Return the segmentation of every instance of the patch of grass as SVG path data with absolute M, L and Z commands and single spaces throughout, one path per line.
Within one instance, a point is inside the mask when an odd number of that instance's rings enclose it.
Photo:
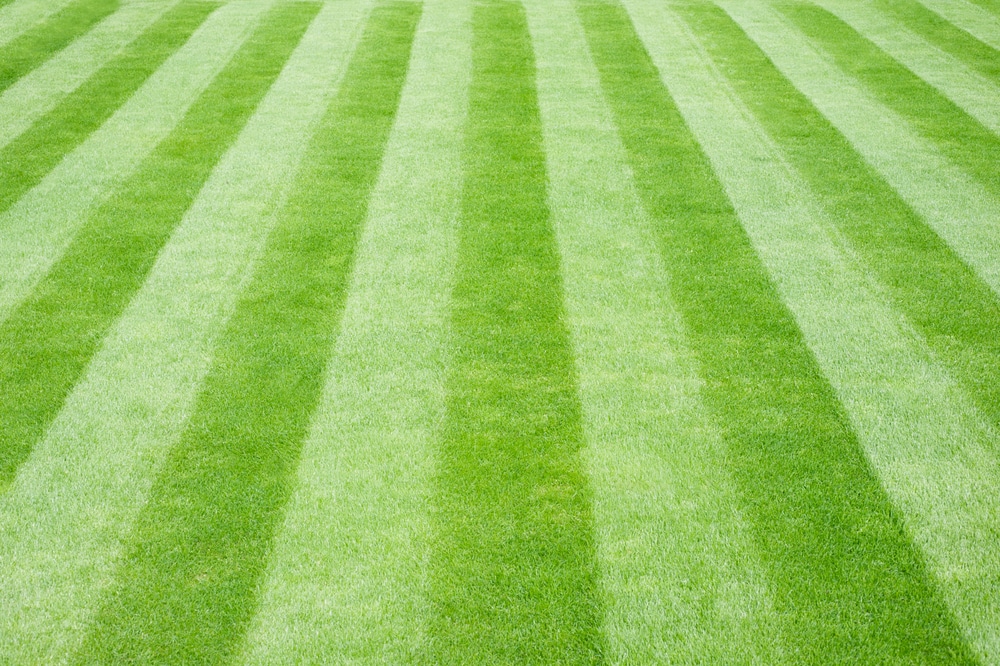
M 22 76 L 36 67 L 118 8 L 120 4 L 118 0 L 76 0 L 10 42 L 0 48 L 0 91 L 4 90 Z
M 729 450 L 728 461 L 739 488 L 742 508 L 753 528 L 774 589 L 777 609 L 783 616 L 787 640 L 804 662 L 913 660 L 940 663 L 973 663 L 972 659 L 900 521 L 868 463 L 842 409 L 744 231 L 710 165 L 670 97 L 624 10 L 619 5 L 583 0 L 578 8 L 645 205 L 658 224 L 660 246 L 674 301 L 678 305 L 705 382 L 703 393 Z
M 579 456 L 583 440 L 572 349 L 564 320 L 559 260 L 546 202 L 546 175 L 536 94 L 534 57 L 523 8 L 517 3 L 491 0 L 473 7 L 473 65 L 465 148 L 465 178 L 456 283 L 452 293 L 452 357 L 447 384 L 447 414 L 439 457 L 435 515 L 437 536 L 431 563 L 432 597 L 436 612 L 431 624 L 432 662 L 448 664 L 542 663 L 593 663 L 601 661 L 600 610 L 590 493 Z
M 136 174 L 121 186 L 84 226 L 58 262 L 25 301 L 0 326 L 0 347 L 11 352 L 0 357 L 0 389 L 7 398 L 0 403 L 0 421 L 6 425 L 0 432 L 0 488 L 7 485 L 55 415 L 101 341 L 103 335 L 142 284 L 157 255 L 215 165 L 274 80 L 295 41 L 275 39 L 281 26 L 260 32 L 240 51 L 192 106 L 182 121 L 145 161 Z M 201 10 L 192 18 L 205 17 Z
M 272 537 L 292 487 L 299 450 L 318 396 L 343 304 L 355 247 L 404 81 L 420 4 L 393 2 L 376 7 L 338 93 L 314 139 L 281 218 L 215 352 L 215 358 L 184 435 L 169 455 L 131 539 L 131 547 L 79 661 L 218 661 L 238 653 L 246 627 L 257 605 L 258 582 L 271 551 Z M 277 46 L 293 44 L 317 5 L 279 5 L 269 34 L 260 34 L 259 47 L 271 61 L 284 58 Z
M 872 0 L 872 6 L 894 16 L 908 28 L 942 50 L 948 53 L 988 78 L 994 83 L 1000 85 L 1000 53 L 954 25 L 916 0 Z
M 177 5 L 78 88 L 62 100 L 59 105 L 37 121 L 32 127 L 0 151 L 0 212 L 6 209 L 26 191 L 39 182 L 61 159 L 100 126 L 191 34 L 218 5 L 198 0 Z
M 1000 358 L 1000 303 L 997 296 L 864 160 L 830 122 L 774 66 L 756 44 L 718 7 L 695 5 L 681 10 L 737 93 L 807 182 L 868 266 L 890 290 L 895 302 L 994 424 L 1000 424 L 1000 368 L 991 360 Z M 1000 141 L 898 65 L 891 66 L 882 52 L 821 9 L 798 5 L 786 9 L 804 23 L 818 20 L 809 31 L 812 38 L 821 39 L 837 50 L 838 58 L 850 59 L 848 71 L 863 70 L 873 90 L 876 86 L 909 116 L 928 114 L 919 123 L 931 126 L 930 117 L 949 119 L 942 127 L 955 127 L 953 137 L 943 129 L 927 128 L 937 143 L 949 142 L 955 151 L 980 152 L 974 157 L 983 176 L 997 162 L 984 155 L 994 149 L 1000 158 Z

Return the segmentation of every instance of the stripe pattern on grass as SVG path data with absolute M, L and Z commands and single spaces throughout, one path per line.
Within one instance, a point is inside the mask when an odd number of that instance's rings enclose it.
M 1000 276 L 1000 186 L 997 181 L 995 0 L 839 0 L 523 0 L 346 0 L 324 3 L 283 0 L 0 0 L 0 573 L 0 655 L 14 663 L 223 661 L 265 663 L 804 663 L 826 661 L 1000 663 L 1000 538 L 997 373 Z

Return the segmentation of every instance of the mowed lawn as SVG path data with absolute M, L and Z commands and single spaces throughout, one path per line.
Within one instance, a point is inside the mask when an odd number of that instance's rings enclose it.
M 0 664 L 1000 664 L 1000 0 L 0 0 Z

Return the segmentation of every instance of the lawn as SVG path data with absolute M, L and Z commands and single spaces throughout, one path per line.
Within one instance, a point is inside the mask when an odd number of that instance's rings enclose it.
M 1000 0 L 0 0 L 0 664 L 1000 664 Z

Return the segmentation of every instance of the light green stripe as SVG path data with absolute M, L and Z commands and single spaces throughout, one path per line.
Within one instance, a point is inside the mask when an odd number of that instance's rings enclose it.
M 818 52 L 798 30 L 775 11 L 760 2 L 743 6 L 747 11 L 734 4 L 725 4 L 747 33 L 755 40 L 783 74 L 837 127 L 860 154 L 875 167 L 914 209 L 983 279 L 996 292 L 1000 295 L 1000 203 L 984 187 L 944 158 L 929 142 L 918 135 L 903 118 L 875 100 L 870 94 Z
M 0 9 L 0 47 L 4 46 L 20 36 L 49 16 L 56 13 L 74 1 L 72 0 L 18 0 Z
M 549 172 L 549 199 L 561 253 L 569 317 L 579 373 L 589 472 L 593 486 L 601 581 L 606 603 L 605 629 L 609 663 L 776 663 L 781 661 L 774 612 L 751 539 L 739 513 L 735 487 L 727 472 L 724 447 L 699 397 L 700 383 L 695 362 L 685 342 L 680 315 L 664 295 L 670 294 L 650 225 L 630 182 L 631 174 L 571 3 L 534 0 L 525 3 L 538 59 L 538 86 Z
M 1000 552 L 994 547 L 1000 534 L 1000 507 L 995 492 L 1000 470 L 990 449 L 995 438 L 965 396 L 939 366 L 874 283 L 855 266 L 853 258 L 844 252 L 845 244 L 811 199 L 805 185 L 792 173 L 760 129 L 749 120 L 749 111 L 735 103 L 732 91 L 676 19 L 647 9 L 634 16 L 646 39 L 675 98 L 716 168 L 754 243 L 822 367 L 843 402 L 869 458 L 891 498 L 900 509 L 910 534 L 927 558 L 931 570 L 972 646 L 995 662 L 998 656 L 995 631 L 1000 614 Z M 738 21 L 764 15 L 763 6 L 723 2 Z
M 75 649 L 122 552 L 122 541 L 143 504 L 163 457 L 180 434 L 198 388 L 212 358 L 214 342 L 232 308 L 241 285 L 272 224 L 272 218 L 308 140 L 310 129 L 325 110 L 329 92 L 347 57 L 354 37 L 350 3 L 326 3 L 279 77 L 231 149 L 218 166 L 155 265 L 147 282 L 113 330 L 47 435 L 21 469 L 7 495 L 0 499 L 0 652 L 16 663 L 55 663 Z
M 909 69 L 995 133 L 1000 134 L 1000 87 L 968 67 L 962 62 L 929 43 L 886 14 L 852 1 L 838 0 L 813 0 L 818 4 L 837 16 L 867 38 L 893 58 Z
M 269 5 L 271 0 L 237 0 L 221 8 L 206 20 L 185 45 L 167 60 L 117 112 L 0 218 L 0 320 L 5 319 L 13 308 L 24 299 L 67 247 L 79 227 L 92 211 L 120 182 L 134 171 L 145 157 L 177 124 L 200 93 L 229 59 Z
M 434 469 L 434 449 L 444 412 L 444 343 L 456 243 L 456 226 L 462 177 L 461 156 L 469 64 L 468 6 L 464 0 L 427 1 L 414 46 L 407 82 L 372 201 L 324 393 L 302 453 L 296 489 L 274 551 L 261 609 L 251 636 L 248 660 L 253 663 L 413 663 L 424 648 L 426 615 L 424 567 L 430 528 L 427 510 Z
M 169 0 L 162 2 L 127 2 L 123 7 L 29 74 L 23 77 L 0 95 L 0 150 L 26 130 L 39 118 L 56 106 L 62 98 L 77 88 L 110 59 L 151 25 L 172 6 L 176 4 L 177 0 Z
M 917 0 L 922 4 L 941 16 L 948 21 L 994 49 L 1000 50 L 1000 19 L 981 7 L 974 5 L 963 0 Z

